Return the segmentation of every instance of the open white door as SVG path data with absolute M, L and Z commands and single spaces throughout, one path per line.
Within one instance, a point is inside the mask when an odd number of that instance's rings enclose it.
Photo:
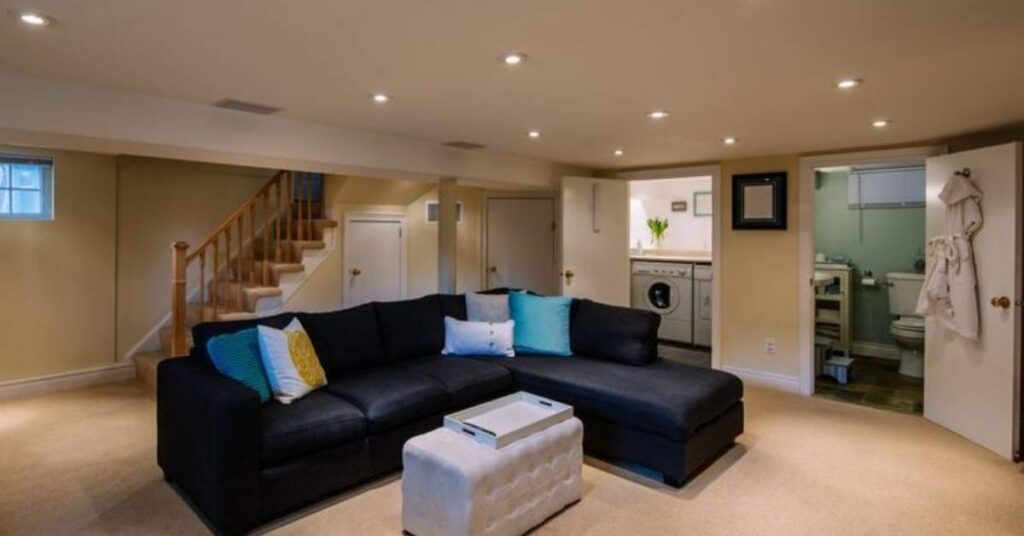
M 561 289 L 563 295 L 589 299 L 615 305 L 628 306 L 630 294 L 629 245 L 629 200 L 628 181 L 574 177 L 564 177 L 562 183 L 562 256 Z
M 1018 445 L 1019 407 L 1020 320 L 1021 288 L 1021 143 L 1014 143 L 934 157 L 927 159 L 927 193 L 926 224 L 928 239 L 945 233 L 945 206 L 936 198 L 946 181 L 957 171 L 970 169 L 970 178 L 982 192 L 983 226 L 973 239 L 977 279 L 980 334 L 978 341 L 972 342 L 946 329 L 930 317 L 926 324 L 924 403 L 925 417 L 1007 458 L 1012 458 Z

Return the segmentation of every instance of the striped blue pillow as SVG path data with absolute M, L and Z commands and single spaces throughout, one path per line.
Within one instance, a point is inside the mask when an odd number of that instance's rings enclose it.
M 211 338 L 207 344 L 207 351 L 215 367 L 220 373 L 241 383 L 255 390 L 259 395 L 261 402 L 267 402 L 271 397 L 271 391 L 261 357 L 257 329 L 254 327 L 233 333 L 221 335 Z

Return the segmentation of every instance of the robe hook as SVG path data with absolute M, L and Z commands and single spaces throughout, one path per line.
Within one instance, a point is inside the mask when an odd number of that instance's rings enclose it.
M 971 174 L 971 172 L 970 168 L 963 168 L 962 170 L 958 170 L 954 172 L 955 177 L 956 176 L 961 176 L 965 178 L 970 178 Z

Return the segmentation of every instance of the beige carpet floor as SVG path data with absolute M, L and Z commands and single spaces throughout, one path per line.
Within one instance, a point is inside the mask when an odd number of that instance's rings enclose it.
M 592 459 L 583 470 L 583 499 L 535 531 L 534 535 L 774 535 L 899 534 L 1024 535 L 1024 474 L 1020 468 L 920 418 L 831 401 L 749 388 L 747 429 L 738 446 L 680 491 L 659 482 Z M 154 403 L 141 395 L 132 382 L 0 403 L 0 535 L 85 535 L 208 534 L 207 530 L 177 493 L 163 481 L 155 462 Z M 267 534 L 400 535 L 400 486 L 396 475 L 314 506 L 258 531 Z

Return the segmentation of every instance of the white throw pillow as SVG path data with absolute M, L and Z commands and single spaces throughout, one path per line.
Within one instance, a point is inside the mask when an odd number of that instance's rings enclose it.
M 513 345 L 514 321 L 510 320 L 498 323 L 462 321 L 449 317 L 445 317 L 445 346 L 442 353 L 446 355 L 472 355 L 513 357 L 515 354 Z
M 325 373 L 314 350 L 312 343 L 298 319 L 296 317 L 284 329 L 280 330 L 265 326 L 258 326 L 258 335 L 261 357 L 273 395 L 281 403 L 288 404 L 327 384 Z

